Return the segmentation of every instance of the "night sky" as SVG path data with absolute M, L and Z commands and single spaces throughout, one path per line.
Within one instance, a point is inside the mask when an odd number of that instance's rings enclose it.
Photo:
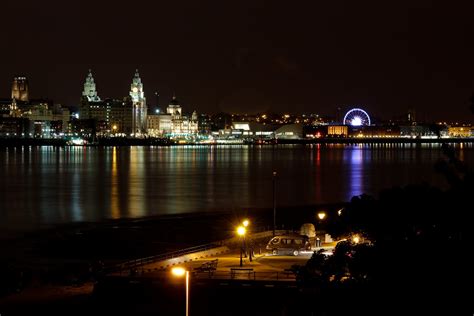
M 195 1 L 104 1 L 25 0 L 1 2 L 0 97 L 9 97 L 12 76 L 22 74 L 29 77 L 31 97 L 48 97 L 68 106 L 77 105 L 88 69 L 92 67 L 100 97 L 122 97 L 128 94 L 135 67 L 140 70 L 148 102 L 154 102 L 153 91 L 160 91 L 160 105 L 167 104 L 174 91 L 186 111 L 254 113 L 258 111 L 307 112 L 334 115 L 337 107 L 362 106 L 374 115 L 387 119 L 404 113 L 410 108 L 415 108 L 419 119 L 474 121 L 474 117 L 469 110 L 469 98 L 474 91 L 474 1 L 341 1 Z

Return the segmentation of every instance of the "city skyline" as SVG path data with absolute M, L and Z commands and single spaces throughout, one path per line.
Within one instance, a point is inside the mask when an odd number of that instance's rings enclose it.
M 339 105 L 361 105 L 376 116 L 392 116 L 414 107 L 420 113 L 426 113 L 426 120 L 436 120 L 444 116 L 448 120 L 460 120 L 470 116 L 469 99 L 474 89 L 472 56 L 474 51 L 471 39 L 474 32 L 473 22 L 469 15 L 473 8 L 467 1 L 453 5 L 443 5 L 421 0 L 384 6 L 378 3 L 315 3 L 299 6 L 267 5 L 259 1 L 229 7 L 217 2 L 137 3 L 140 19 L 129 19 L 131 6 L 104 1 L 90 6 L 87 1 L 73 2 L 67 6 L 57 1 L 40 4 L 28 0 L 20 3 L 6 3 L 6 12 L 18 12 L 22 18 L 20 24 L 13 15 L 7 15 L 4 27 L 0 33 L 10 49 L 1 52 L 0 96 L 8 95 L 12 76 L 23 73 L 31 81 L 31 94 L 39 97 L 48 96 L 68 107 L 77 104 L 83 78 L 89 68 L 93 69 L 103 95 L 114 96 L 126 91 L 131 73 L 138 67 L 147 86 L 148 99 L 155 90 L 166 98 L 175 92 L 183 102 L 197 108 L 201 112 L 285 112 L 290 108 L 297 112 L 313 112 L 331 115 Z
M 312 115 L 317 114 L 336 122 L 342 122 L 342 115 L 348 111 L 355 107 L 359 107 L 368 108 L 364 105 L 348 104 L 338 105 L 329 112 L 306 112 L 300 113 L 290 110 L 283 110 L 280 112 L 262 111 L 231 112 L 224 109 L 218 112 L 204 113 L 205 114 L 211 114 L 226 113 L 234 115 L 260 115 L 263 113 L 272 113 L 278 115 L 288 114 L 293 115 Z M 391 117 L 382 114 L 381 116 L 374 115 L 376 121 L 383 122 L 395 121 L 408 119 L 412 120 L 411 115 L 417 115 L 418 121 L 425 122 L 449 122 L 455 124 L 469 124 L 473 121 L 471 117 L 460 119 L 450 120 L 442 117 L 431 120 L 426 118 L 429 116 L 425 113 L 417 113 L 417 108 L 407 108 L 405 112 L 395 113 Z M 17 79 L 26 81 L 27 91 L 27 98 L 34 100 L 50 100 L 56 104 L 60 104 L 70 109 L 75 112 L 78 112 L 81 104 L 81 98 L 85 96 L 84 91 L 82 91 L 82 97 L 79 97 L 79 101 L 72 105 L 59 103 L 54 97 L 31 95 L 29 85 L 29 78 L 21 73 L 21 75 L 13 76 L 9 96 L 17 95 Z M 146 88 L 141 93 L 145 96 L 150 95 L 147 103 L 149 107 L 159 106 L 162 111 L 176 99 L 176 92 L 172 91 L 172 95 L 163 97 L 159 91 L 147 92 Z M 95 76 L 93 69 L 88 69 L 87 75 L 84 77 L 82 85 L 91 78 L 94 86 L 94 92 L 96 98 L 98 93 L 102 96 L 97 99 L 97 101 L 104 100 L 121 100 L 128 97 L 125 93 L 123 96 L 117 95 L 108 96 L 100 94 L 100 83 L 90 76 Z M 140 69 L 134 69 L 135 77 L 136 77 Z M 0 99 L 6 100 L 11 97 L 6 97 L 0 96 Z M 17 101 L 20 98 L 16 97 Z

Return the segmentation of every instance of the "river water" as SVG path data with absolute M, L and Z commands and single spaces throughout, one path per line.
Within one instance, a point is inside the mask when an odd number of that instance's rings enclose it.
M 364 193 L 375 195 L 382 189 L 402 185 L 426 182 L 446 188 L 444 178 L 434 172 L 434 165 L 442 156 L 439 144 L 391 144 L 353 145 L 329 144 L 323 145 L 237 146 L 115 147 L 0 147 L 0 228 L 4 231 L 30 230 L 54 224 L 124 218 L 138 218 L 146 216 L 252 208 L 271 208 L 273 204 L 273 187 L 272 172 L 276 171 L 276 198 L 278 206 L 297 206 L 349 201 L 352 196 Z M 461 159 L 465 161 L 472 167 L 474 163 L 474 148 L 472 144 L 456 144 L 456 151 Z

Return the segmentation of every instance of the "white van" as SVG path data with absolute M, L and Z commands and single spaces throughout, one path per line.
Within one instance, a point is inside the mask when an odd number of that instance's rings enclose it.
M 279 235 L 281 236 L 276 236 L 271 239 L 267 244 L 266 249 L 271 251 L 273 255 L 291 255 L 298 256 L 301 251 L 306 251 L 311 250 L 311 245 L 307 236 L 303 235 Z

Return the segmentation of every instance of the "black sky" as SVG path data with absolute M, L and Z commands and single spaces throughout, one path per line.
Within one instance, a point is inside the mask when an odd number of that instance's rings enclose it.
M 385 118 L 404 113 L 409 108 L 415 108 L 420 119 L 474 121 L 468 109 L 468 100 L 474 89 L 474 1 L 356 1 L 352 0 L 310 1 L 168 1 L 104 1 L 24 0 L 2 3 L 0 63 L 0 96 L 8 98 L 12 76 L 22 73 L 29 78 L 32 97 L 51 97 L 57 102 L 72 106 L 78 103 L 87 69 L 92 67 L 101 97 L 122 97 L 127 94 L 135 68 L 140 70 L 149 102 L 153 102 L 153 91 L 160 90 L 161 104 L 167 103 L 174 91 L 186 110 L 204 112 L 254 112 L 261 111 L 335 113 L 337 106 L 360 105 L 376 116 Z

